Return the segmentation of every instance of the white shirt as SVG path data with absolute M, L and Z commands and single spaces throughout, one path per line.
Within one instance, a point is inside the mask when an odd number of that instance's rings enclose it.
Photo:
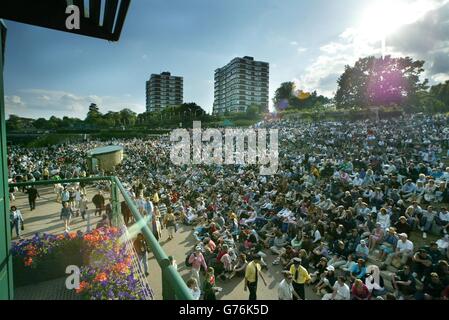
M 397 249 L 400 251 L 398 252 L 403 252 L 409 250 L 409 251 L 413 251 L 414 246 L 412 242 L 411 241 L 407 239 L 404 243 L 402 240 L 400 240 L 397 243 Z
M 445 211 L 443 211 L 439 213 L 439 217 L 442 221 L 447 222 L 449 222 L 449 212 L 447 211 L 443 212 Z
M 285 208 L 281 210 L 278 214 L 279 218 L 280 217 L 286 218 L 289 217 L 293 215 L 292 211 L 288 210 L 290 209 Z
M 189 290 L 194 300 L 199 300 L 201 295 L 201 291 L 197 288 L 197 290 L 192 290 L 194 289 L 189 288 Z
M 377 221 L 376 222 L 381 224 L 381 227 L 384 229 L 386 229 L 390 227 L 390 216 L 387 214 L 384 215 L 379 213 L 377 217 Z
M 345 283 L 341 287 L 340 284 L 337 282 L 339 281 L 336 281 L 333 287 L 334 290 L 338 290 L 337 291 L 335 298 L 337 300 L 350 300 L 350 290 L 349 286 Z
M 279 300 L 293 300 L 293 287 L 292 283 L 289 284 L 284 278 L 279 285 L 278 290 L 278 291 Z

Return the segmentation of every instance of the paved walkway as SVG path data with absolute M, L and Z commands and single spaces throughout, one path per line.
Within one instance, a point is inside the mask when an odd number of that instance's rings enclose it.
M 16 288 L 14 294 L 14 299 L 17 300 L 82 300 L 73 290 L 68 290 L 65 285 L 65 278 L 61 278 L 57 279 L 23 287 Z
M 53 185 L 49 186 L 39 186 L 37 188 L 41 197 L 36 200 L 36 209 L 32 211 L 30 210 L 28 202 L 28 196 L 20 191 L 16 193 L 16 200 L 10 204 L 15 205 L 21 212 L 23 216 L 25 229 L 22 233 L 22 237 L 31 237 L 37 232 L 41 233 L 60 234 L 64 233 L 64 222 L 60 219 L 61 203 L 56 202 L 56 196 L 53 191 Z M 71 231 L 76 231 L 80 230 L 84 232 L 87 228 L 87 223 L 80 217 L 72 218 L 71 227 Z M 96 223 L 99 221 L 99 217 L 93 217 L 94 208 L 93 204 L 89 204 L 89 212 L 91 212 L 91 226 L 95 227 Z M 93 188 L 87 188 L 87 198 L 90 201 L 97 191 Z M 17 239 L 14 230 L 13 232 L 13 240 Z
M 55 201 L 56 197 L 53 192 L 53 186 L 42 186 L 38 187 L 41 197 L 37 201 L 35 210 L 30 211 L 27 196 L 21 192 L 16 193 L 16 200 L 12 203 L 20 209 L 24 217 L 25 229 L 22 234 L 23 237 L 31 237 L 37 232 L 42 232 L 54 234 L 60 234 L 64 232 L 64 224 L 59 218 L 61 204 Z M 184 264 L 186 253 L 192 249 L 196 243 L 193 233 L 193 227 L 182 226 L 172 241 L 167 241 L 168 236 L 166 230 L 161 231 L 163 235 L 161 244 L 167 254 L 173 256 L 178 264 L 178 269 L 181 275 L 186 281 L 189 277 L 190 271 Z M 22 288 L 16 288 L 16 299 L 34 299 L 41 297 L 48 299 L 70 299 L 75 297 L 65 290 L 59 290 L 63 283 L 61 279 Z M 257 298 L 267 300 L 277 300 L 277 285 L 282 280 L 281 267 L 271 265 L 274 257 L 269 255 L 267 259 L 269 266 L 268 270 L 264 272 L 267 282 L 267 288 L 260 282 Z M 249 293 L 243 290 L 243 278 L 236 278 L 223 282 L 217 279 L 217 285 L 223 288 L 222 292 L 217 295 L 217 299 L 236 300 L 247 300 Z M 151 253 L 149 262 L 150 272 L 148 280 L 155 293 L 155 299 L 162 299 L 162 290 L 161 271 Z M 87 227 L 86 222 L 81 217 L 73 218 L 71 231 L 85 231 Z M 87 188 L 89 201 L 96 192 L 94 188 Z M 306 295 L 311 298 L 317 298 L 307 287 Z M 99 217 L 92 217 L 93 227 L 98 222 Z M 13 241 L 17 239 L 14 234 Z M 93 206 L 91 203 L 90 211 Z

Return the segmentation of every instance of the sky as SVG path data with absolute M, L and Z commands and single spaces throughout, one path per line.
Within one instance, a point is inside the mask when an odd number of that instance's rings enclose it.
M 433 83 L 449 80 L 449 0 L 230 0 L 132 0 L 120 41 L 115 43 L 7 21 L 8 29 L 4 75 L 6 113 L 33 118 L 56 116 L 66 116 L 84 119 L 91 103 L 96 103 L 102 112 L 113 111 L 129 108 L 138 113 L 145 112 L 145 83 L 153 73 L 168 71 L 175 75 L 184 77 L 184 101 L 197 103 L 211 113 L 214 96 L 214 70 L 225 65 L 235 57 L 252 56 L 257 60 L 270 62 L 270 102 L 281 82 L 294 81 L 298 89 L 309 91 L 316 90 L 321 94 L 332 97 L 337 88 L 336 81 L 346 65 L 353 65 L 359 57 L 382 54 L 382 39 L 387 40 L 384 53 L 396 56 L 408 56 L 426 61 L 426 77 Z

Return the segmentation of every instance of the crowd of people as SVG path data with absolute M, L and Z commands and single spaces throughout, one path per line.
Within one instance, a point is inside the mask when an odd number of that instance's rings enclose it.
M 241 277 L 250 299 L 257 299 L 258 282 L 265 282 L 264 273 L 282 269 L 283 278 L 278 287 L 278 295 L 271 298 L 285 300 L 308 299 L 306 286 L 314 291 L 314 296 L 326 300 L 409 299 L 449 299 L 448 245 L 449 241 L 449 163 L 447 159 L 449 136 L 448 117 L 407 116 L 400 119 L 309 123 L 298 120 L 277 120 L 265 121 L 257 126 L 279 129 L 279 169 L 274 176 L 260 176 L 257 165 L 173 165 L 170 160 L 170 142 L 167 136 L 146 141 L 138 139 L 109 141 L 123 146 L 126 154 L 124 161 L 111 174 L 117 175 L 127 188 L 141 214 L 145 216 L 156 238 L 161 239 L 163 226 L 169 231 L 169 240 L 173 239 L 180 224 L 192 226 L 196 244 L 186 255 L 185 263 L 192 269 L 187 284 L 193 296 L 199 299 L 215 299 L 220 288 L 215 282 Z M 87 151 L 101 142 L 87 142 L 37 149 L 10 147 L 8 161 L 11 181 L 83 177 L 88 171 L 85 160 Z M 125 203 L 121 208 L 127 225 L 133 222 Z M 391 276 L 383 271 L 395 271 Z

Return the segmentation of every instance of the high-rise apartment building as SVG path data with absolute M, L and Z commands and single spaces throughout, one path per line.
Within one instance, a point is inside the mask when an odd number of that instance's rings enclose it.
M 178 76 L 172 76 L 170 72 L 164 72 L 160 74 L 152 74 L 150 80 L 146 82 L 146 108 L 147 112 L 153 112 L 160 111 L 166 108 L 171 106 L 175 106 L 179 105 L 183 103 L 183 78 Z
M 264 109 L 268 110 L 269 98 L 269 64 L 265 62 L 255 61 L 253 57 L 246 56 L 242 58 L 235 58 L 228 64 L 222 68 L 215 70 L 215 86 L 213 112 L 215 114 L 222 114 L 226 112 L 245 112 L 249 106 L 256 105 Z

